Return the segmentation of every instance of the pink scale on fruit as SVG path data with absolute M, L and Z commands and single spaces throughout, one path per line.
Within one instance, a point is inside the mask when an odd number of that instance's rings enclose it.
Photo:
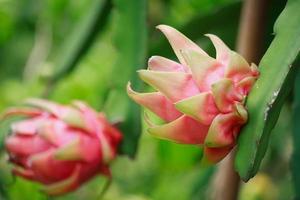
M 151 119 L 145 119 L 149 125 L 148 132 L 156 137 L 179 143 L 199 145 L 204 146 L 204 152 L 203 159 L 210 163 L 214 163 L 219 161 L 226 156 L 235 145 L 241 127 L 247 122 L 248 116 L 244 105 L 246 96 L 249 94 L 259 74 L 258 70 L 255 64 L 250 65 L 242 56 L 231 50 L 225 44 L 221 39 L 214 35 L 210 34 L 205 34 L 212 42 L 216 50 L 216 58 L 212 58 L 195 43 L 175 29 L 166 25 L 159 25 L 158 28 L 165 35 L 178 59 L 179 63 L 159 56 L 149 58 L 148 69 L 138 71 L 141 79 L 158 91 L 151 93 L 138 93 L 134 91 L 129 87 L 127 90 L 128 95 L 137 103 L 147 108 L 167 122 L 161 125 L 156 125 L 149 120 Z M 154 94 L 159 96 L 146 99 Z
M 22 108 L 19 112 L 17 108 L 11 109 L 4 113 L 3 118 L 18 115 L 23 115 L 28 118 L 11 124 L 12 134 L 7 138 L 5 143 L 6 149 L 10 157 L 10 161 L 14 164 L 13 173 L 27 179 L 40 182 L 44 185 L 43 190 L 50 195 L 60 195 L 74 190 L 92 177 L 100 173 L 110 177 L 109 164 L 116 156 L 118 146 L 122 138 L 121 133 L 107 121 L 104 115 L 98 113 L 82 102 L 74 102 L 71 106 L 57 104 L 53 102 L 40 99 L 33 99 L 26 102 L 32 107 Z

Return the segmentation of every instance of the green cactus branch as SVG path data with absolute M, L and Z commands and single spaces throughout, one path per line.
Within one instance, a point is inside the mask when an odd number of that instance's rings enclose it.
M 43 95 L 45 97 L 49 96 L 56 83 L 61 79 L 74 70 L 80 60 L 85 54 L 88 50 L 99 33 L 100 32 L 105 29 L 109 16 L 109 14 L 112 8 L 112 4 L 111 0 L 94 0 L 92 5 L 90 7 L 90 11 L 82 19 L 78 26 L 70 36 L 66 38 L 66 41 L 61 50 L 61 55 L 63 55 L 57 64 L 57 67 L 52 77 L 49 79 Z
M 247 105 L 249 113 L 249 123 L 243 128 L 238 141 L 237 154 L 235 160 L 235 167 L 241 177 L 245 182 L 256 174 L 266 151 L 271 131 L 276 123 L 282 106 L 292 87 L 296 69 L 296 67 L 292 66 L 293 62 L 296 58 L 300 49 L 300 28 L 299 24 L 300 18 L 300 0 L 290 0 L 276 22 L 274 28 L 275 37 L 267 51 L 260 62 L 259 66 L 261 74 L 253 88 L 247 100 Z

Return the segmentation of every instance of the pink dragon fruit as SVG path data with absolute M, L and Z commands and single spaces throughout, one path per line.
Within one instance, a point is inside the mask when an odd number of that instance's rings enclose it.
M 212 42 L 216 50 L 216 59 L 212 58 L 198 46 L 174 28 L 164 25 L 159 25 L 157 28 L 162 31 L 170 43 L 180 63 L 168 59 L 160 56 L 152 56 L 148 62 L 148 70 L 138 70 L 140 78 L 154 88 L 157 92 L 143 93 L 139 93 L 132 90 L 129 82 L 127 89 L 128 94 L 134 101 L 150 110 L 166 122 L 162 125 L 155 125 L 146 118 L 149 125 L 148 132 L 156 137 L 180 143 L 186 144 L 201 145 L 203 148 L 203 163 L 216 163 L 226 156 L 232 149 L 235 145 L 237 136 L 242 125 L 246 123 L 247 119 L 247 112 L 244 105 L 245 99 L 259 74 L 256 64 L 249 65 L 245 59 L 235 52 L 229 49 L 217 36 L 210 34 L 206 35 Z
M 11 128 L 13 133 L 5 141 L 6 150 L 8 151 L 10 160 L 13 164 L 13 173 L 24 178 L 42 183 L 44 191 L 50 195 L 59 195 L 74 190 L 90 178 L 99 173 L 109 177 L 110 178 L 109 164 L 116 156 L 118 145 L 123 137 L 118 130 L 108 123 L 103 114 L 96 112 L 82 102 L 76 101 L 70 106 L 60 105 L 49 101 L 38 99 L 32 99 L 27 102 L 30 107 L 14 108 L 8 110 L 4 115 L 5 118 L 12 116 L 24 116 L 28 118 L 12 123 Z

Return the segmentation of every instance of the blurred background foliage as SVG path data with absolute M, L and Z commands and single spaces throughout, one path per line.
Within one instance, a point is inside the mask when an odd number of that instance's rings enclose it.
M 234 50 L 242 2 L 238 0 L 135 0 L 126 1 L 116 0 L 112 2 L 108 0 L 43 0 L 39 1 L 29 0 L 0 0 L 0 109 L 19 104 L 26 98 L 31 96 L 44 97 L 63 103 L 67 103 L 74 99 L 84 100 L 99 110 L 105 110 L 112 121 L 126 120 L 123 127 L 126 138 L 121 150 L 135 159 L 134 160 L 125 155 L 118 158 L 112 165 L 114 181 L 103 199 L 110 200 L 148 200 L 152 199 L 163 200 L 174 199 L 179 200 L 208 199 L 208 195 L 211 191 L 210 183 L 216 167 L 200 167 L 201 152 L 198 148 L 161 141 L 144 134 L 139 135 L 140 113 L 130 102 L 124 91 L 127 80 L 136 81 L 135 69 L 146 67 L 146 58 L 152 55 L 161 55 L 171 58 L 175 56 L 164 37 L 154 27 L 159 24 L 167 24 L 173 26 L 181 31 L 210 53 L 214 55 L 214 49 L 204 34 L 209 33 L 217 34 Z M 243 200 L 280 199 L 291 199 L 294 195 L 289 167 L 289 160 L 292 150 L 292 136 L 291 96 L 282 111 L 278 122 L 272 134 L 271 143 L 259 175 L 248 183 L 243 185 L 239 199 Z M 75 199 L 98 199 L 106 180 L 102 177 L 96 177 L 75 192 L 61 197 L 46 197 L 39 189 L 39 185 L 11 176 L 5 154 L 1 150 L 0 169 L 0 199 L 18 200 Z M 272 28 L 275 20 L 285 5 L 285 0 L 270 0 L 264 47 L 267 48 L 273 37 Z M 7 124 L 1 124 L 1 145 L 2 150 Z M 136 150 L 138 137 L 140 137 L 137 153 Z

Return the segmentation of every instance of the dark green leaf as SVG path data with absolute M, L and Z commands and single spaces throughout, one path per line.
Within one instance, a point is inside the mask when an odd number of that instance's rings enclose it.
M 131 79 L 134 86 L 138 85 L 137 76 L 135 73 L 136 70 L 145 66 L 146 44 L 146 35 L 147 31 L 146 22 L 146 0 L 133 0 L 129 1 L 119 0 L 115 0 L 116 27 L 115 44 L 117 46 L 118 54 L 118 58 L 114 67 L 112 75 L 113 79 L 111 81 L 111 88 L 105 109 L 109 117 L 113 121 L 117 121 L 121 122 L 120 127 L 124 134 L 123 143 L 121 149 L 122 152 L 131 156 L 134 156 L 137 146 L 138 139 L 141 132 L 141 128 L 140 111 L 139 106 L 129 99 L 126 93 L 126 87 L 127 81 Z M 135 77 L 132 80 L 131 77 Z
M 240 10 L 241 6 L 241 2 L 235 2 L 228 5 L 217 8 L 212 10 L 205 15 L 200 13 L 194 17 L 187 23 L 181 27 L 176 27 L 178 30 L 188 36 L 191 40 L 196 41 L 200 38 L 206 39 L 203 35 L 207 33 L 212 33 L 217 35 L 225 41 L 230 47 L 234 48 L 234 43 L 237 33 L 237 29 L 239 21 Z M 174 53 L 170 49 L 169 45 L 167 41 L 164 37 L 160 37 L 160 39 L 154 38 L 151 44 L 150 55 L 161 55 L 170 58 L 174 57 Z M 201 41 L 201 47 L 206 50 L 209 44 L 208 38 L 205 45 L 204 41 Z M 209 53 L 213 52 L 213 47 L 214 46 L 210 45 Z M 221 19 L 231 19 L 229 20 L 219 20 Z
M 291 169 L 293 177 L 294 185 L 294 189 L 296 194 L 295 199 L 300 199 L 300 191 L 299 189 L 300 181 L 300 133 L 300 85 L 300 70 L 298 70 L 297 77 L 295 83 L 295 88 L 294 92 L 295 98 L 294 96 L 293 115 L 292 119 L 293 123 L 293 129 L 292 133 L 293 139 L 293 151 L 291 163 Z
M 66 37 L 66 41 L 60 53 L 61 57 L 57 64 L 58 66 L 57 71 L 54 75 L 52 79 L 50 80 L 51 84 L 57 81 L 67 74 L 71 72 L 76 66 L 82 57 L 93 43 L 94 40 L 101 30 L 103 30 L 108 20 L 109 14 L 111 10 L 112 5 L 110 0 L 95 0 L 91 6 L 90 10 L 82 19 L 82 20 L 74 30 L 70 37 Z

